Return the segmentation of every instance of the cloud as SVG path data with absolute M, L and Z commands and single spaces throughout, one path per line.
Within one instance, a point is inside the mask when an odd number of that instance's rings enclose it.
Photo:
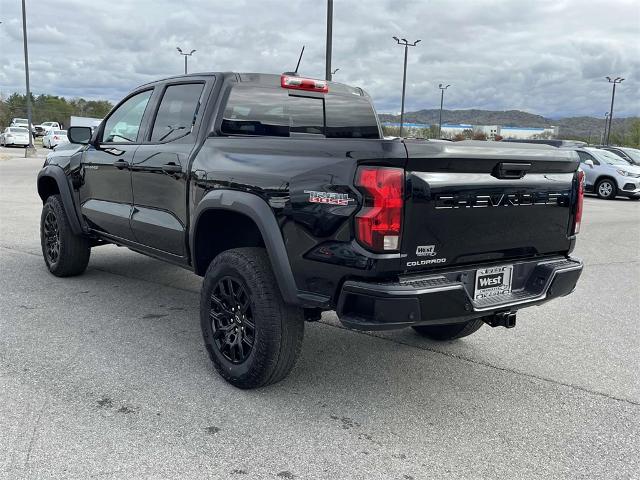
M 408 51 L 407 110 L 438 107 L 440 82 L 452 84 L 445 97 L 446 108 L 523 109 L 546 116 L 601 115 L 608 108 L 610 88 L 603 76 L 613 75 L 627 78 L 616 92 L 616 117 L 640 114 L 640 11 L 637 0 L 539 0 L 535 2 L 486 0 L 452 2 L 445 0 L 382 0 L 362 2 L 334 0 L 334 21 L 333 68 L 340 68 L 335 80 L 364 87 L 373 97 L 379 112 L 399 111 L 402 79 L 403 49 L 390 38 L 394 35 L 423 41 Z M 74 0 L 41 1 L 36 9 L 27 3 L 32 91 L 39 93 L 117 100 L 139 84 L 183 72 L 183 61 L 174 48 L 198 50 L 189 60 L 190 71 L 256 71 L 277 73 L 294 68 L 301 45 L 307 45 L 300 72 L 313 76 L 324 77 L 325 2 L 265 0 L 214 1 L 210 0 L 93 2 Z M 24 90 L 20 2 L 4 2 L 0 27 L 0 93 Z

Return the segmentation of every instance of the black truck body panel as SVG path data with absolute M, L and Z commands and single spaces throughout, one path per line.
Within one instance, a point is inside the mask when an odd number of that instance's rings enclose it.
M 429 322 L 452 322 L 519 308 L 518 301 L 484 307 L 475 306 L 467 278 L 484 265 L 514 264 L 513 296 L 522 291 L 522 303 L 535 304 L 571 292 L 582 264 L 568 258 L 576 238 L 571 232 L 577 199 L 577 155 L 557 149 L 526 145 L 452 144 L 383 138 L 375 117 L 376 138 L 337 138 L 347 126 L 317 126 L 323 134 L 298 133 L 291 125 L 288 136 L 224 134 L 224 121 L 239 129 L 264 127 L 222 118 L 233 87 L 253 87 L 300 102 L 308 99 L 323 101 L 323 111 L 348 112 L 350 102 L 369 102 L 362 90 L 330 82 L 328 95 L 315 92 L 282 92 L 279 75 L 214 73 L 177 77 L 141 86 L 124 99 L 112 112 L 141 92 L 151 92 L 134 142 L 101 142 L 109 114 L 95 133 L 90 143 L 71 155 L 50 155 L 38 179 L 42 200 L 50 193 L 41 182 L 50 176 L 56 182 L 70 217 L 75 215 L 76 228 L 100 242 L 114 243 L 204 274 L 209 258 L 199 254 L 196 239 L 205 228 L 212 235 L 207 241 L 216 242 L 216 226 L 207 224 L 206 211 L 225 211 L 250 220 L 257 228 L 267 250 L 284 300 L 291 304 L 309 308 L 336 309 L 344 322 L 357 328 L 389 328 Z M 366 249 L 356 238 L 354 219 L 365 203 L 363 191 L 353 184 L 359 166 L 404 168 L 404 202 L 399 249 L 379 254 Z M 202 84 L 202 91 L 190 131 L 170 141 L 152 140 L 152 131 L 163 97 L 171 85 Z M 437 292 L 410 284 L 413 279 L 448 287 Z M 545 290 L 526 286 L 528 281 L 545 276 Z M 557 272 L 543 265 L 563 261 L 571 262 Z M 342 203 L 322 203 L 313 200 L 323 196 L 343 199 Z

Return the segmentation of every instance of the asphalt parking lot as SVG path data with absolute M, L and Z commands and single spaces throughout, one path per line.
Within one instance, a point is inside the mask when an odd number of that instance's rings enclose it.
M 441 344 L 424 340 L 407 331 L 382 334 L 357 333 L 340 327 L 334 314 L 325 314 L 321 323 L 307 324 L 302 356 L 291 375 L 280 384 L 254 391 L 240 391 L 225 383 L 213 370 L 203 346 L 198 319 L 199 278 L 188 272 L 118 247 L 107 246 L 94 249 L 86 275 L 62 280 L 47 274 L 40 250 L 38 227 L 41 204 L 35 188 L 35 179 L 44 157 L 24 159 L 22 150 L 0 148 L 0 478 L 209 478 L 270 479 L 597 478 L 640 478 L 640 201 L 586 199 L 583 225 L 575 255 L 584 259 L 586 271 L 572 296 L 519 313 L 515 330 L 485 328 L 463 340 Z

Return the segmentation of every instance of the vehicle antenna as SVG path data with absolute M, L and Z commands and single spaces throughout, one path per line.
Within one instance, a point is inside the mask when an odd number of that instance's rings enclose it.
M 305 47 L 304 44 L 301 50 L 297 65 L 296 64 L 296 68 L 294 72 L 295 72 L 297 75 L 298 71 L 302 57 L 304 52 Z

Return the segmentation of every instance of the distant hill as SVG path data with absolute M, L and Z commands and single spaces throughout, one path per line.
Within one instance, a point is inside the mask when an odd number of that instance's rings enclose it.
M 443 110 L 443 123 L 463 123 L 475 125 L 491 125 L 533 127 L 541 127 L 558 126 L 560 137 L 567 138 L 591 138 L 595 141 L 602 132 L 604 127 L 604 119 L 586 116 L 552 119 L 522 111 L 516 110 L 498 111 L 471 109 L 469 110 Z M 405 112 L 405 122 L 410 123 L 437 124 L 439 117 L 439 109 L 425 109 L 414 112 Z M 612 132 L 625 132 L 629 130 L 632 122 L 640 117 L 614 118 Z M 384 122 L 399 122 L 400 116 L 391 114 L 379 114 L 380 120 Z

